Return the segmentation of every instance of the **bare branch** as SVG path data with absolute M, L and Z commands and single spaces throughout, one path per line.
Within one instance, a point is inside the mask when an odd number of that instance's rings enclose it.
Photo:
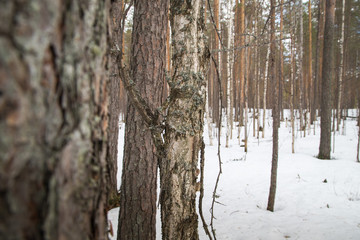
M 124 86 L 130 99 L 132 103 L 133 104 L 148 126 L 154 126 L 158 125 L 159 114 L 157 110 L 156 109 L 155 114 L 151 109 L 148 104 L 141 96 L 137 89 L 134 88 L 134 82 L 129 73 L 129 70 L 125 69 L 126 68 L 122 66 L 121 55 L 122 54 L 118 54 L 117 57 L 118 69 L 120 77 L 124 84 Z

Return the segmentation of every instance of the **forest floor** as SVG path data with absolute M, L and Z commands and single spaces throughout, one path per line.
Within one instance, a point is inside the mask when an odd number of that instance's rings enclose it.
M 257 139 L 252 132 L 252 119 L 249 125 L 248 153 L 244 154 L 244 148 L 239 146 L 238 130 L 234 129 L 229 148 L 225 148 L 225 138 L 226 128 L 222 129 L 221 146 L 222 172 L 217 192 L 217 202 L 214 207 L 214 225 L 217 239 L 248 240 L 308 239 L 317 240 L 337 240 L 360 239 L 360 163 L 356 163 L 356 153 L 358 138 L 358 131 L 355 118 L 348 118 L 345 125 L 345 135 L 341 132 L 335 134 L 335 151 L 332 155 L 333 160 L 320 160 L 316 158 L 319 146 L 320 130 L 319 122 L 316 123 L 315 133 L 312 125 L 310 133 L 306 131 L 306 137 L 302 136 L 303 132 L 297 131 L 295 135 L 295 154 L 291 154 L 291 134 L 290 123 L 282 122 L 279 131 L 279 158 L 275 212 L 266 211 L 269 188 L 272 152 L 272 125 L 269 111 L 265 128 L 265 138 Z M 206 145 L 205 152 L 205 178 L 204 182 L 205 196 L 203 202 L 204 217 L 209 225 L 211 216 L 210 211 L 214 186 L 219 169 L 219 164 L 217 154 L 217 141 L 214 139 L 214 146 L 209 145 L 208 132 L 205 128 L 204 137 Z M 121 176 L 124 125 L 121 125 L 119 140 L 119 167 L 118 180 Z M 119 207 L 109 211 L 108 216 L 114 228 L 115 235 L 110 239 L 116 239 L 117 222 Z M 160 214 L 157 214 L 157 239 L 161 239 Z M 208 239 L 202 227 L 202 223 L 199 218 L 199 231 L 200 239 Z M 244 138 L 244 129 L 242 129 L 240 139 Z M 350 111 L 350 115 L 356 116 L 356 111 Z

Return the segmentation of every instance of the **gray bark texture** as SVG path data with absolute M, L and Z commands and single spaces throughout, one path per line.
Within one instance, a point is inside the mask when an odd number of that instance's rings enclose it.
M 208 52 L 205 48 L 204 41 L 204 21 L 203 17 L 204 11 L 201 0 L 192 0 L 190 1 L 171 1 L 170 14 L 170 21 L 172 29 L 172 41 L 173 52 L 172 57 L 174 74 L 169 82 L 170 90 L 170 100 L 166 122 L 165 147 L 165 156 L 160 163 L 161 185 L 161 205 L 162 235 L 163 239 L 183 240 L 188 239 L 198 239 L 198 219 L 195 202 L 196 194 L 196 173 L 203 129 L 203 123 L 205 108 L 206 81 L 204 77 L 204 67 L 208 62 Z
M 120 212 L 119 216 L 118 239 L 146 239 L 148 240 L 156 238 L 156 224 L 157 174 L 158 158 L 156 155 L 156 148 L 153 141 L 151 132 L 142 116 L 138 113 L 136 108 L 130 100 L 127 107 L 124 154 L 120 202 Z M 139 93 L 148 106 L 150 111 L 155 112 L 157 108 L 161 105 L 166 66 L 166 33 L 168 21 L 168 0 L 156 0 L 152 1 L 142 0 L 134 0 L 134 13 L 132 37 L 132 52 L 130 62 L 130 74 L 132 78 L 133 88 L 137 89 Z
M 108 103 L 107 82 L 104 69 L 107 62 L 106 53 L 106 42 L 107 2 L 98 0 L 86 1 L 75 0 L 53 1 L 40 0 L 24 1 L 0 1 L 0 133 L 0 239 L 107 239 L 106 222 L 106 168 L 108 113 Z
M 333 68 L 334 64 L 333 55 L 333 43 L 334 29 L 335 7 L 335 0 L 327 0 L 326 5 L 324 39 L 323 53 L 322 74 L 321 115 L 321 131 L 319 153 L 318 158 L 323 159 L 330 159 L 331 145 L 331 104 L 332 100 L 331 87 L 331 83 L 333 75 Z

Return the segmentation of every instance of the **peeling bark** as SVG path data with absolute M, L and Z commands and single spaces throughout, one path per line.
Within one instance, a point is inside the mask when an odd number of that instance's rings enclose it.
M 162 235 L 163 239 L 199 239 L 198 232 L 198 219 L 195 202 L 196 194 L 196 171 L 198 163 L 198 156 L 200 149 L 203 130 L 203 121 L 205 106 L 205 95 L 206 81 L 204 77 L 204 67 L 208 62 L 208 53 L 205 49 L 204 40 L 204 35 L 203 8 L 201 0 L 194 0 L 190 1 L 172 1 L 170 9 L 170 19 L 172 30 L 172 45 L 174 50 L 172 55 L 174 74 L 169 83 L 171 91 L 170 95 L 175 96 L 169 106 L 166 122 L 166 132 L 165 136 L 166 156 L 160 163 L 161 185 L 161 192 L 160 199 L 161 205 Z

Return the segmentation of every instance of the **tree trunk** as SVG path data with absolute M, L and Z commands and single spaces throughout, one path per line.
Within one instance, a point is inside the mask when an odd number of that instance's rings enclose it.
M 331 83 L 333 71 L 333 44 L 334 28 L 335 6 L 335 0 L 327 0 L 326 3 L 326 17 L 325 21 L 324 38 L 323 58 L 322 79 L 322 87 L 321 110 L 321 133 L 320 140 L 319 153 L 318 158 L 323 159 L 330 159 L 331 145 Z
M 214 18 L 216 29 L 214 29 L 213 36 L 213 49 L 211 50 L 216 51 L 212 53 L 216 61 L 216 66 L 212 61 L 211 63 L 213 67 L 213 79 L 212 77 L 213 85 L 213 93 L 212 91 L 213 101 L 212 106 L 213 120 L 217 126 L 217 123 L 218 125 L 220 105 L 219 104 L 220 101 L 219 96 L 219 83 L 221 79 L 221 73 L 220 56 L 221 52 L 219 52 L 220 46 L 220 41 L 219 37 L 220 33 L 219 15 L 219 0 L 214 0 L 213 3 Z
M 298 4 L 298 12 L 297 10 L 299 24 L 300 28 L 299 34 L 298 45 L 298 62 L 297 60 L 298 65 L 297 70 L 298 70 L 299 88 L 299 103 L 300 125 L 300 131 L 304 130 L 304 135 L 305 133 L 304 121 L 303 114 L 303 101 L 304 97 L 303 97 L 305 89 L 304 90 L 303 70 L 303 11 L 302 0 L 299 0 L 297 4 Z
M 245 76 L 245 50 L 243 47 L 245 44 L 245 0 L 240 0 L 240 30 L 240 44 L 241 50 L 240 48 L 239 69 L 240 78 L 239 95 L 239 130 L 243 125 L 244 127 L 244 105 L 245 83 L 244 84 Z M 239 138 L 240 140 L 240 135 Z
M 271 44 L 269 44 L 267 50 L 265 69 L 264 83 L 263 92 L 263 121 L 262 138 L 266 137 L 265 136 L 265 132 L 266 110 L 266 102 L 267 96 L 266 98 L 267 93 L 267 89 L 268 75 L 269 69 L 268 65 L 270 57 L 270 48 Z
M 337 109 L 337 120 L 336 131 L 339 131 L 340 122 L 341 120 L 341 109 L 342 97 L 343 87 L 344 67 L 344 41 L 345 25 L 344 27 L 345 21 L 345 0 L 342 0 L 342 7 L 341 34 L 341 38 L 339 43 L 340 45 L 340 62 L 338 80 L 338 90 Z
M 290 23 L 290 35 L 291 39 L 290 50 L 291 54 L 290 61 L 290 93 L 290 111 L 291 117 L 292 147 L 292 153 L 295 153 L 295 125 L 294 112 L 295 98 L 294 93 L 295 81 L 295 77 L 294 75 L 295 71 L 294 50 L 294 21 L 294 15 L 296 15 L 291 12 L 291 8 L 289 4 L 289 11 L 291 16 Z
M 110 111 L 109 128 L 110 130 L 108 134 L 109 136 L 109 166 L 108 164 L 109 172 L 109 208 L 115 207 L 118 203 L 117 176 L 118 136 L 119 128 L 120 102 L 120 83 L 121 81 L 117 73 L 117 69 L 116 58 L 110 55 L 111 59 L 109 66 L 110 72 L 109 76 L 110 80 L 109 88 L 110 96 L 110 106 L 109 113 Z M 123 29 L 121 27 L 121 20 L 123 16 L 124 1 L 115 1 L 111 3 L 110 16 L 111 19 L 109 28 L 110 48 L 113 49 L 118 49 L 124 53 Z
M 205 49 L 204 40 L 204 29 L 203 8 L 201 0 L 194 0 L 190 1 L 171 1 L 170 18 L 172 28 L 173 50 L 173 63 L 174 73 L 173 77 L 170 81 L 171 92 L 175 97 L 168 107 L 168 114 L 166 119 L 165 150 L 166 157 L 160 162 L 161 188 L 160 200 L 161 204 L 162 236 L 163 239 L 176 239 L 180 240 L 191 239 L 199 239 L 198 232 L 198 219 L 195 202 L 196 194 L 196 173 L 198 162 L 198 154 L 200 149 L 203 130 L 203 117 L 205 105 L 205 88 L 204 67 L 208 60 L 208 53 Z
M 248 69 L 248 65 L 250 65 L 248 55 L 249 50 L 247 46 L 245 49 L 244 56 L 245 54 L 244 61 L 245 59 L 244 66 L 244 109 L 245 113 L 244 125 L 244 152 L 248 152 L 248 125 L 247 127 L 248 121 L 248 88 L 249 82 L 248 84 L 248 79 L 249 73 L 248 75 L 249 70 Z
M 259 49 L 258 44 L 259 42 L 257 37 L 255 40 L 255 45 L 256 45 L 255 49 L 256 55 L 255 53 L 256 62 L 255 60 L 256 68 L 255 66 L 256 72 L 256 89 L 257 101 L 256 99 L 257 107 L 257 138 L 259 141 L 260 123 L 260 73 L 259 75 L 260 67 L 260 47 Z M 259 7 L 259 2 L 256 0 L 256 9 L 257 9 L 255 17 L 255 25 L 256 35 L 255 33 L 256 37 L 259 31 L 258 30 L 259 15 L 260 9 L 259 11 L 260 5 Z
M 270 44 L 270 60 L 269 58 L 270 64 L 270 82 L 272 85 L 274 102 L 273 107 L 273 143 L 272 156 L 271 179 L 270 188 L 268 202 L 267 210 L 272 211 L 273 213 L 274 209 L 275 199 L 277 183 L 277 176 L 278 154 L 278 129 L 280 121 L 278 99 L 279 90 L 278 87 L 278 83 L 275 74 L 275 15 L 275 0 L 271 0 L 271 16 L 270 23 L 271 27 Z
M 239 119 L 240 100 L 239 96 L 240 82 L 240 71 L 239 73 L 240 65 L 240 50 L 236 49 L 234 52 L 234 58 L 233 75 L 234 79 L 233 90 L 234 94 L 233 95 L 233 99 L 235 111 L 235 121 L 238 121 Z M 240 44 L 240 5 L 239 0 L 235 0 L 235 8 L 234 31 L 235 29 L 234 38 L 234 46 L 239 48 Z
M 228 50 L 227 59 L 227 68 L 228 66 L 227 75 L 227 90 L 226 94 L 227 98 L 226 97 L 227 109 L 227 118 L 226 123 L 227 121 L 226 142 L 225 147 L 229 147 L 229 139 L 231 138 L 233 114 L 232 113 L 233 111 L 232 106 L 233 108 L 232 99 L 232 68 L 231 64 L 233 63 L 232 52 Z M 228 12 L 229 18 L 228 29 L 227 48 L 230 49 L 233 44 L 232 39 L 233 32 L 232 31 L 233 21 L 233 17 L 232 10 L 233 4 L 232 0 L 230 0 L 228 4 Z
M 312 106 L 313 104 L 312 99 L 314 98 L 312 97 L 314 94 L 312 72 L 312 19 L 311 4 L 311 0 L 309 0 L 308 4 L 308 8 L 309 16 L 308 21 L 309 41 L 308 40 L 309 47 L 308 51 L 309 49 L 308 65 L 309 63 L 308 70 L 308 89 L 306 89 L 308 92 L 309 93 L 307 98 L 309 113 L 310 111 L 310 123 L 312 123 L 311 118 L 311 116 L 313 108 Z M 310 124 L 308 125 L 309 129 L 310 129 Z
M 281 116 L 281 121 L 284 121 L 283 101 L 283 77 L 284 68 L 283 45 L 282 41 L 283 37 L 283 8 L 284 0 L 281 0 L 280 3 L 280 37 L 279 56 L 280 54 L 279 62 L 280 60 L 279 67 L 280 65 L 279 72 L 279 109 Z
M 316 111 L 318 109 L 319 105 L 318 100 L 320 95 L 320 90 L 319 86 L 321 85 L 322 73 L 322 62 L 323 46 L 324 30 L 325 16 L 324 18 L 325 10 L 324 12 L 325 6 L 325 2 L 327 2 L 323 0 L 319 0 L 318 9 L 318 18 L 317 35 L 316 50 L 315 71 L 315 76 L 313 89 L 314 93 L 313 98 L 313 102 L 312 107 L 313 105 L 311 121 L 315 121 L 317 116 Z M 314 132 L 316 128 L 314 126 Z
M 253 137 L 257 137 L 258 139 L 259 119 L 259 89 L 258 68 L 258 51 L 259 47 L 258 46 L 258 41 L 256 37 L 255 41 L 254 54 L 254 74 L 255 88 L 254 93 L 253 120 Z M 256 0 L 254 3 L 255 8 L 254 11 L 254 35 L 257 36 L 258 32 L 258 9 L 257 11 L 258 6 L 258 2 Z
M 155 148 L 150 130 L 146 128 L 146 124 L 130 100 L 127 109 L 122 177 L 118 234 L 118 239 L 156 239 L 156 224 L 157 173 L 158 159 L 155 154 Z M 167 0 L 158 0 L 154 1 L 136 0 L 134 3 L 134 14 L 132 38 L 132 52 L 130 61 L 131 75 L 133 77 L 134 85 L 153 111 L 161 105 L 166 66 L 166 32 L 168 21 L 168 5 Z
M 106 58 L 107 3 L 103 1 L 65 1 L 61 6 L 60 1 L 34 1 L 2 1 L 0 9 L 1 20 L 0 53 L 0 88 L 1 92 L 0 119 L 0 193 L 0 239 L 12 239 L 16 240 L 29 239 L 107 239 L 106 222 L 107 184 L 106 180 L 108 139 L 108 83 L 105 72 Z
M 171 69 L 171 49 L 170 42 L 171 44 L 170 37 L 170 23 L 169 20 L 167 24 L 166 35 L 166 71 L 168 76 L 170 76 L 172 74 Z M 164 82 L 162 98 L 162 102 L 163 104 L 166 100 L 169 94 L 169 88 L 166 77 L 165 79 L 164 77 Z

